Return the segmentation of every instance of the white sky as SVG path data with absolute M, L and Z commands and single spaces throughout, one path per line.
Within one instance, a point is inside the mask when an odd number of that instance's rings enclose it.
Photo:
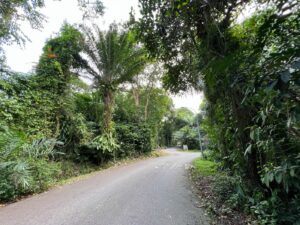
M 25 46 L 21 48 L 20 46 L 15 44 L 4 48 L 6 52 L 7 63 L 14 71 L 23 72 L 29 72 L 37 62 L 42 51 L 45 41 L 54 34 L 59 31 L 60 28 L 65 21 L 71 24 L 78 23 L 82 23 L 82 14 L 77 5 L 77 0 L 64 0 L 60 1 L 50 0 L 46 0 L 46 7 L 40 11 L 47 17 L 47 22 L 44 23 L 44 28 L 40 30 L 33 30 L 26 22 L 20 23 L 22 31 L 29 37 L 31 41 L 27 42 Z M 103 29 L 107 28 L 110 23 L 115 22 L 125 22 L 129 17 L 129 13 L 132 6 L 138 13 L 138 0 L 102 0 L 105 7 L 105 13 L 103 18 L 97 20 L 97 24 Z M 182 96 L 172 96 L 176 108 L 183 107 L 187 107 L 194 111 L 198 111 L 199 105 L 204 96 L 200 93 L 196 93 L 192 94 L 188 93 Z
M 199 93 L 193 92 L 195 93 L 187 93 L 183 95 L 170 96 L 172 97 L 175 108 L 186 107 L 193 111 L 194 113 L 198 113 L 200 104 L 203 100 L 203 93 Z

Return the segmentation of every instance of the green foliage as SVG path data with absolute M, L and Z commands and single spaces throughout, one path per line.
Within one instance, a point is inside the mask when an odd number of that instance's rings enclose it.
M 52 123 L 51 131 L 51 135 L 64 142 L 64 146 L 61 147 L 61 150 L 66 153 L 68 158 L 72 158 L 72 154 L 76 152 L 81 145 L 86 144 L 93 138 L 93 134 L 89 131 L 89 127 L 86 120 L 89 119 L 86 112 L 81 108 L 87 106 L 85 105 L 81 106 L 80 104 L 87 104 L 84 98 L 80 99 L 79 96 L 85 96 L 78 94 L 74 94 L 71 89 L 79 89 L 86 88 L 80 80 L 74 70 L 79 68 L 86 62 L 81 58 L 80 53 L 83 49 L 82 44 L 83 38 L 81 33 L 75 28 L 65 23 L 57 36 L 47 41 L 43 50 L 43 52 L 36 70 L 37 73 L 35 77 L 38 84 L 37 90 L 48 96 L 51 102 L 52 109 L 51 116 L 49 119 Z
M 19 21 L 27 21 L 33 29 L 41 29 L 46 19 L 44 15 L 40 11 L 45 5 L 45 0 L 2 0 L 0 3 L 0 74 L 6 74 L 10 71 L 5 65 L 5 54 L 2 48 L 4 44 L 7 45 L 14 43 L 21 45 L 25 43 L 29 39 L 28 35 L 23 32 L 20 27 Z M 104 8 L 103 3 L 99 0 L 90 1 L 82 0 L 78 0 L 78 4 L 80 8 L 83 13 L 83 18 L 97 17 L 104 14 Z
M 122 124 L 125 123 L 129 123 L 134 125 L 138 123 L 145 124 L 151 129 L 152 148 L 162 143 L 161 137 L 159 134 L 162 130 L 163 126 L 161 121 L 165 120 L 168 115 L 172 112 L 172 101 L 171 99 L 164 90 L 155 87 L 149 88 L 145 87 L 141 87 L 138 91 L 138 104 L 136 104 L 136 98 L 130 93 L 134 91 L 132 90 L 128 93 L 119 93 L 116 97 L 116 107 L 114 115 L 114 120 L 118 123 Z
M 51 100 L 50 96 L 40 91 L 36 90 L 37 83 L 32 75 L 11 74 L 9 77 L 0 78 L 0 100 L 1 98 L 0 107 L 0 116 L 2 123 L 6 124 L 15 129 L 26 130 L 26 133 L 30 136 L 38 136 L 38 134 L 43 133 L 47 136 L 50 136 L 51 132 L 51 128 L 53 125 L 50 119 L 54 108 L 51 104 Z M 26 110 L 30 107 L 34 107 L 34 110 Z
M 195 88 L 199 90 L 199 70 L 208 63 L 208 59 L 199 63 L 200 54 L 205 53 L 210 56 L 222 56 L 227 50 L 226 38 L 223 34 L 224 30 L 229 27 L 233 16 L 247 1 L 212 1 L 208 4 L 202 1 L 196 1 L 178 0 L 174 1 L 162 0 L 140 0 L 141 10 L 141 18 L 136 26 L 140 37 L 152 56 L 157 57 L 165 62 L 166 73 L 164 75 L 163 80 L 166 87 L 176 92 L 189 89 L 191 85 Z
M 99 167 L 89 162 L 80 162 L 80 163 L 72 161 L 67 161 L 63 160 L 63 161 L 58 162 L 59 167 L 61 171 L 60 172 L 58 175 L 57 180 L 59 181 L 63 180 L 63 184 L 65 179 L 72 178 L 83 174 L 87 174 L 97 170 Z
M 102 133 L 110 133 L 113 129 L 113 124 L 112 120 L 114 107 L 115 93 L 118 89 L 120 85 L 132 80 L 132 78 L 142 71 L 146 62 L 144 49 L 137 45 L 135 38 L 132 32 L 128 31 L 119 31 L 116 24 L 112 24 L 106 32 L 102 31 L 96 26 L 94 32 L 87 27 L 82 27 L 84 35 L 83 52 L 87 58 L 87 60 L 81 58 L 77 60 L 82 64 L 81 68 L 83 73 L 91 76 L 94 81 L 94 85 L 101 94 L 102 100 L 104 104 L 103 113 L 103 120 Z
M 152 140 L 151 129 L 149 125 L 145 124 L 129 124 L 131 125 L 123 124 L 118 124 L 116 127 L 117 138 L 119 143 L 120 143 L 120 153 L 118 153 L 122 156 L 133 156 L 138 155 L 149 152 L 153 150 L 153 145 Z
M 176 121 L 175 122 L 175 127 L 176 125 L 179 129 L 186 125 L 191 124 L 193 120 L 194 114 L 188 108 L 182 107 L 183 108 L 176 109 L 175 114 Z
M 115 151 L 119 148 L 119 146 L 114 138 L 112 133 L 105 133 L 98 136 L 96 137 L 92 140 L 91 145 L 97 149 L 98 151 L 102 151 L 102 153 L 111 153 Z
M 200 149 L 199 136 L 200 129 L 198 126 L 198 121 L 201 114 L 194 115 L 189 109 L 182 107 L 183 108 L 176 109 L 165 119 L 163 128 L 161 134 L 165 136 L 169 146 L 174 145 L 180 146 L 187 145 L 189 149 Z M 202 137 L 201 140 L 203 142 Z
M 39 11 L 44 5 L 44 0 L 31 0 L 33 1 L 25 0 L 17 0 L 13 1 L 7 0 L 3 0 L 0 4 L 0 47 L 5 43 L 10 43 L 14 42 L 23 43 L 27 38 L 20 29 L 19 24 L 17 21 L 22 20 L 27 20 L 33 28 L 40 28 L 42 25 L 42 23 L 45 19 L 43 15 Z
M 195 176 L 208 176 L 215 175 L 217 171 L 217 164 L 211 161 L 201 159 L 201 158 L 197 159 L 193 162 L 193 165 L 195 169 Z
M 188 126 L 185 126 L 183 127 L 177 131 L 174 132 L 173 137 L 173 141 L 176 143 L 180 143 L 181 147 L 183 145 L 187 145 L 189 149 L 199 149 L 199 141 L 198 137 L 197 128 Z
M 202 122 L 202 128 L 210 140 L 209 147 L 214 153 L 216 160 L 221 161 L 222 168 L 229 170 L 231 174 L 241 177 L 243 189 L 248 186 L 253 187 L 244 193 L 254 199 L 250 205 L 257 208 L 256 214 L 262 224 L 293 224 L 300 220 L 299 213 L 286 215 L 285 211 L 296 212 L 298 208 L 299 196 L 299 151 L 300 147 L 299 124 L 300 119 L 299 98 L 300 94 L 299 71 L 299 7 L 299 1 L 269 1 L 270 3 L 263 6 L 261 1 L 257 3 L 263 9 L 242 23 L 237 23 L 235 19 L 236 12 L 244 8 L 247 1 L 234 2 L 228 1 L 213 1 L 208 4 L 202 1 L 169 1 L 141 0 L 142 16 L 138 26 L 141 38 L 150 52 L 158 58 L 164 61 L 167 72 L 164 78 L 165 86 L 174 91 L 185 90 L 188 86 L 193 86 L 204 91 L 207 100 L 206 109 L 206 116 Z M 258 192 L 260 197 L 255 196 Z
M 107 32 L 96 29 L 96 34 L 86 28 L 82 28 L 83 34 L 73 26 L 64 24 L 58 33 L 46 41 L 42 54 L 34 72 L 30 74 L 20 74 L 4 71 L 4 58 L 0 60 L 0 118 L 1 122 L 0 133 L 0 201 L 8 201 L 16 199 L 20 196 L 43 191 L 48 188 L 59 180 L 95 170 L 96 166 L 117 158 L 140 155 L 151 151 L 158 143 L 158 134 L 163 120 L 172 106 L 172 101 L 165 91 L 156 87 L 157 74 L 143 80 L 150 85 L 137 87 L 140 93 L 141 105 L 136 105 L 132 97 L 130 86 L 135 76 L 143 70 L 147 61 L 144 50 L 141 45 L 137 42 L 133 31 L 121 30 L 113 24 Z M 6 4 L 18 10 L 24 6 L 36 2 L 17 1 Z M 80 79 L 80 75 L 90 75 L 93 79 L 93 85 L 89 86 Z M 81 8 L 90 9 L 90 1 L 79 1 Z M 95 1 L 99 10 L 103 10 L 103 5 L 99 1 Z M 2 58 L 1 46 L 3 38 L 0 30 L 0 53 Z M 119 90 L 120 86 L 126 84 L 129 90 Z M 10 38 L 8 33 L 7 40 L 16 41 Z M 38 8 L 43 6 L 43 0 Z M 20 2 L 25 5 L 15 5 Z M 118 97 L 115 102 L 115 93 Z M 114 128 L 116 120 L 116 133 Z M 0 8 L 4 3 L 0 3 Z
M 0 133 L 0 176 L 1 180 L 0 185 L 1 189 L 0 196 L 0 200 L 9 200 L 13 199 L 19 195 L 24 194 L 41 191 L 44 190 L 52 183 L 59 171 L 56 163 L 50 162 L 50 158 L 53 158 L 56 153 L 54 149 L 55 145 L 60 144 L 55 139 L 45 139 L 35 140 L 30 143 L 27 140 L 26 136 L 22 133 L 11 130 L 4 126 Z
M 107 32 L 103 31 L 96 27 L 95 30 L 96 35 L 93 34 L 93 31 L 86 27 L 82 27 L 84 35 L 84 44 L 83 51 L 89 59 L 89 61 L 81 67 L 90 75 L 94 78 L 96 87 L 108 88 L 114 90 L 121 84 L 132 79 L 132 77 L 136 75 L 144 68 L 145 64 L 144 52 L 142 48 L 137 46 L 137 44 L 132 33 L 127 31 L 119 31 L 117 25 L 112 24 Z
M 135 123 L 139 121 L 141 119 L 142 115 L 142 110 L 139 109 L 135 104 L 133 95 L 130 93 L 123 92 L 119 92 L 116 96 L 115 103 L 114 120 L 117 123 L 127 122 L 128 123 Z
M 58 36 L 47 41 L 44 48 L 43 47 L 43 52 L 36 70 L 40 88 L 50 91 L 59 96 L 65 95 L 68 90 L 72 76 L 77 76 L 69 70 L 72 68 L 78 68 L 84 63 L 79 54 L 82 49 L 82 36 L 80 32 L 75 28 L 68 24 L 64 24 Z
M 232 202 L 230 203 L 236 205 L 236 202 L 233 202 L 233 200 L 234 194 L 238 194 L 236 189 L 237 183 L 237 182 L 236 178 L 231 176 L 221 174 L 219 175 L 214 177 L 213 187 L 213 191 L 214 191 L 217 197 L 220 202 Z
M 173 142 L 173 136 L 174 128 L 173 121 L 168 117 L 167 116 L 165 121 L 163 121 L 161 128 L 159 132 L 159 145 L 162 146 L 172 146 Z
M 32 28 L 37 29 L 41 28 L 43 23 L 45 19 L 44 15 L 40 11 L 45 5 L 45 0 L 16 0 L 12 1 L 8 0 L 2 0 L 0 4 L 0 47 L 3 43 L 7 43 L 16 42 L 21 43 L 28 39 L 28 38 L 20 29 L 18 21 L 23 21 L 25 20 L 29 22 Z M 78 0 L 78 4 L 84 13 L 84 17 L 92 16 L 102 15 L 104 11 L 104 7 L 102 2 L 98 0 L 92 1 Z
M 100 92 L 94 92 L 92 93 L 75 93 L 75 110 L 83 115 L 86 120 L 91 122 L 92 121 L 96 123 L 97 125 L 100 124 L 101 119 L 103 114 L 103 102 L 101 101 L 101 97 L 99 93 Z

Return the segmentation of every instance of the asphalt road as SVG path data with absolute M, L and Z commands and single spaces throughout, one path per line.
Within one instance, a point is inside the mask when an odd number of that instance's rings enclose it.
M 187 168 L 189 163 L 200 155 L 197 153 L 185 153 L 179 152 L 169 149 L 170 155 L 152 159 L 138 161 L 130 164 L 108 169 L 84 179 L 71 184 L 55 188 L 45 193 L 34 196 L 13 204 L 0 208 L 0 225 L 208 225 L 207 219 L 202 209 L 197 207 L 197 199 L 191 191 L 191 187 L 187 175 Z

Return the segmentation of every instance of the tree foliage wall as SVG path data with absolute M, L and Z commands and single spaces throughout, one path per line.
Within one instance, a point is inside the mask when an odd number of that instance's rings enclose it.
M 172 102 L 165 91 L 155 86 L 147 87 L 141 84 L 138 89 L 140 105 L 136 105 L 134 100 L 133 89 L 130 85 L 134 77 L 143 72 L 144 65 L 153 62 L 147 61 L 142 48 L 137 42 L 134 36 L 124 27 L 121 32 L 116 25 L 112 25 L 113 29 L 106 32 L 98 30 L 101 42 L 85 38 L 91 33 L 85 33 L 86 29 L 81 30 L 68 24 L 64 24 L 60 31 L 46 42 L 35 70 L 32 74 L 21 74 L 7 70 L 1 73 L 0 84 L 0 201 L 9 201 L 21 196 L 45 190 L 59 180 L 94 170 L 99 166 L 112 160 L 127 157 L 134 157 L 151 152 L 158 144 L 158 134 L 160 127 L 160 123 L 172 106 Z M 97 44 L 97 51 L 90 54 L 98 65 L 98 72 L 92 80 L 92 85 L 87 84 L 81 79 L 93 67 L 89 67 L 92 61 L 84 58 L 83 54 Z M 110 133 L 106 133 L 105 125 L 107 108 L 111 109 L 110 121 L 111 125 Z M 113 98 L 111 102 L 106 102 L 107 89 Z M 126 90 L 121 88 L 122 85 L 129 86 Z
M 167 72 L 163 79 L 166 87 L 175 92 L 193 87 L 204 91 L 207 101 L 207 118 L 205 124 L 211 147 L 223 165 L 236 175 L 242 177 L 244 192 L 248 194 L 253 211 L 261 219 L 262 223 L 293 224 L 300 218 L 299 207 L 300 167 L 299 160 L 300 140 L 299 131 L 300 127 L 299 80 L 300 75 L 299 66 L 299 27 L 299 1 L 194 1 L 178 0 L 172 1 L 140 0 L 142 17 L 137 26 L 141 38 L 152 55 L 164 61 Z M 255 4 L 261 9 L 242 22 L 237 22 L 236 18 L 239 13 L 247 10 Z M 253 189 L 248 189 L 246 184 L 250 184 Z

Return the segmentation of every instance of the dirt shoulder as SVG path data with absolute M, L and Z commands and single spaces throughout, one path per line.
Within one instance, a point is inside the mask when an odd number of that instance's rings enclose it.
M 198 206 L 203 208 L 211 218 L 211 224 L 216 225 L 244 225 L 255 224 L 250 216 L 238 209 L 229 204 L 227 200 L 221 199 L 220 194 L 228 188 L 228 192 L 230 192 L 230 182 L 226 183 L 224 179 L 224 175 L 218 173 L 215 166 L 213 162 L 198 159 L 193 162 L 193 164 L 190 169 L 190 177 L 194 192 L 198 197 L 201 204 Z M 226 191 L 224 194 L 224 198 L 226 198 Z M 225 187 L 219 186 L 224 185 Z M 223 179 L 225 182 L 221 181 Z

